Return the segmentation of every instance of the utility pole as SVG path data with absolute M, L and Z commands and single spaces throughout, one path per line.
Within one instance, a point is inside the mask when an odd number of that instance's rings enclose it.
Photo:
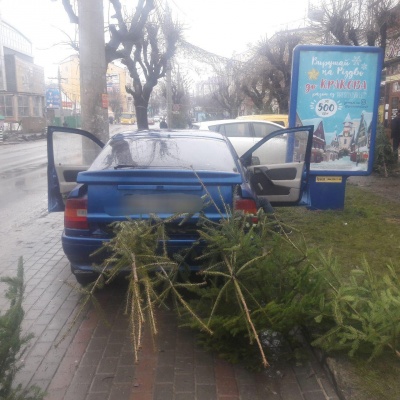
M 168 64 L 166 74 L 166 92 L 167 112 L 167 124 L 169 129 L 173 129 L 172 122 L 172 99 L 171 78 L 171 60 L 167 60 Z
M 78 0 L 79 30 L 80 83 L 81 103 L 82 128 L 94 134 L 104 142 L 108 140 L 109 136 L 108 111 L 108 101 L 106 83 L 106 71 L 104 29 L 103 0 Z
M 60 97 L 60 106 L 59 110 L 60 112 L 60 116 L 61 126 L 65 125 L 64 124 L 64 117 L 63 102 L 63 98 L 62 93 L 63 95 L 61 81 L 60 67 L 58 65 L 58 73 L 57 77 L 58 81 L 58 86 Z
M 4 52 L 2 38 L 0 34 L 0 90 L 2 91 L 6 91 L 7 89 L 5 71 L 4 56 Z M 2 24 L 1 9 L 0 11 L 0 25 Z

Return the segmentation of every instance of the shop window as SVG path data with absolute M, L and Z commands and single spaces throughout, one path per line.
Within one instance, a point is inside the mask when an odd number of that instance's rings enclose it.
M 38 117 L 42 117 L 42 101 L 41 97 L 37 96 L 35 97 L 33 97 L 33 116 Z
M 21 117 L 25 117 L 29 116 L 29 97 L 25 96 L 18 96 L 18 116 Z
M 394 82 L 392 85 L 392 92 L 399 92 L 400 90 L 400 83 L 398 82 Z
M 397 112 L 399 103 L 399 98 L 397 97 L 392 97 L 391 102 L 391 106 L 392 114 L 395 114 Z M 393 119 L 393 116 L 392 117 Z
M 7 117 L 13 117 L 13 114 L 12 95 L 0 95 L 0 115 Z

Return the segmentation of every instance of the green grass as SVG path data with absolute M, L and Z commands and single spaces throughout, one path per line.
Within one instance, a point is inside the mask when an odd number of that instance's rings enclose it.
M 308 248 L 318 248 L 324 253 L 332 249 L 333 254 L 345 266 L 351 268 L 359 264 L 364 256 L 376 269 L 377 273 L 381 270 L 383 266 L 391 260 L 396 263 L 400 258 L 400 203 L 394 203 L 372 193 L 364 191 L 349 184 L 346 189 L 345 210 L 312 211 L 302 207 L 280 208 L 276 210 L 283 222 L 293 227 L 304 235 Z
M 387 200 L 382 197 L 354 186 L 347 185 L 344 210 L 311 211 L 303 207 L 281 208 L 277 209 L 279 217 L 286 224 L 294 228 L 294 235 L 298 232 L 302 234 L 309 249 L 317 249 L 326 254 L 329 250 L 338 259 L 345 273 L 361 263 L 364 257 L 378 276 L 383 273 L 385 265 L 392 262 L 396 270 L 400 273 L 400 203 Z M 400 396 L 400 359 L 391 354 L 385 354 L 369 362 L 359 356 L 351 360 L 348 376 L 352 376 L 350 384 L 355 389 L 355 395 L 350 399 L 398 400 Z M 315 257 L 311 251 L 311 257 Z
M 400 363 L 398 359 L 394 359 L 394 355 L 390 354 L 385 357 L 381 357 L 372 363 L 368 363 L 363 360 L 354 360 L 354 370 L 357 378 L 356 382 L 358 386 L 359 398 L 361 400 L 367 399 L 382 400 L 396 400 L 400 399 L 400 384 L 399 380 L 400 372 Z

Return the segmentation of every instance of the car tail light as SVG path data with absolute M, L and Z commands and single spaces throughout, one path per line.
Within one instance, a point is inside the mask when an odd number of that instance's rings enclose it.
M 83 198 L 75 198 L 67 199 L 65 210 L 64 219 L 64 224 L 65 228 L 74 229 L 89 229 L 87 218 L 87 198 L 85 197 Z
M 256 202 L 252 199 L 248 199 L 240 198 L 239 197 L 235 199 L 234 203 L 234 207 L 235 211 L 241 211 L 245 214 L 248 214 L 253 216 L 252 220 L 253 224 L 258 222 L 257 213 L 258 209 L 257 208 Z

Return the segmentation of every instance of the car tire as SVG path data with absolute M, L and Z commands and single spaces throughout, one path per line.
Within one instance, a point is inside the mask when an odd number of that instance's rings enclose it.
M 86 286 L 91 283 L 95 281 L 97 277 L 95 274 L 92 274 L 88 275 L 75 275 L 75 277 L 78 283 L 82 286 Z

